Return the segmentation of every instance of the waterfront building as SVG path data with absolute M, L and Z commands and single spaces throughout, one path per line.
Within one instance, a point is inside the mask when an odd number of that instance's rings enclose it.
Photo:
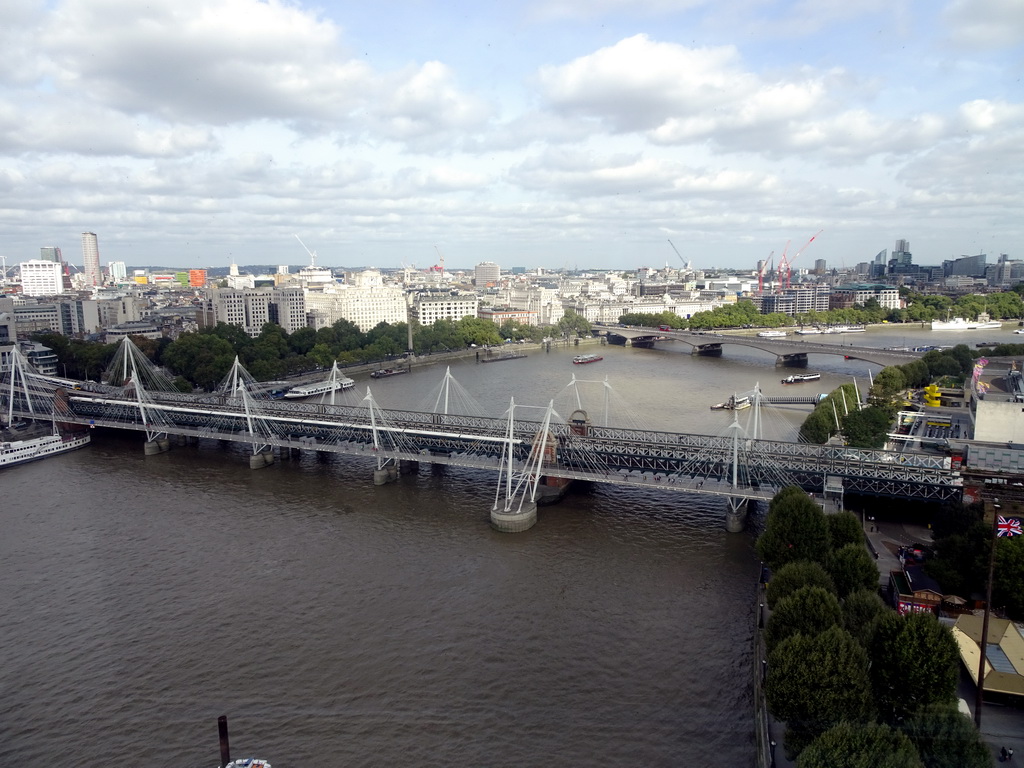
M 770 293 L 754 294 L 745 299 L 754 303 L 762 314 L 780 313 L 792 316 L 813 311 L 822 312 L 829 310 L 830 304 L 831 287 L 825 284 L 803 284 L 790 288 Z
M 329 325 L 339 320 L 348 320 L 358 326 L 361 331 L 366 332 L 383 322 L 393 324 L 406 322 L 408 310 L 404 291 L 401 286 L 385 284 L 381 273 L 377 270 L 367 270 L 353 275 L 351 284 L 322 284 L 321 290 L 306 290 L 306 305 L 308 310 L 320 312 Z
M 410 317 L 423 326 L 428 326 L 440 319 L 446 319 L 454 321 L 460 320 L 464 317 L 477 317 L 479 308 L 479 298 L 476 294 L 444 292 L 415 293 L 410 309 Z
M 478 314 L 478 318 L 489 320 L 499 327 L 506 322 L 513 321 L 526 325 L 534 326 L 538 325 L 536 313 L 526 310 L 522 310 L 504 307 L 480 307 Z
M 271 290 L 270 313 L 271 321 L 277 323 L 286 333 L 291 334 L 303 327 L 307 327 L 309 323 L 305 289 L 299 284 L 284 284 Z
M 240 327 L 251 337 L 257 337 L 261 332 L 264 324 L 270 321 L 270 290 L 258 289 L 213 288 L 207 290 L 206 299 L 197 318 L 201 327 L 214 326 L 219 322 Z
M 22 284 L 22 293 L 26 296 L 49 296 L 61 294 L 64 288 L 62 263 L 47 260 L 37 259 L 23 262 L 19 265 Z
M 843 285 L 832 289 L 830 300 L 830 309 L 837 309 L 850 308 L 858 305 L 862 306 L 872 299 L 876 300 L 883 309 L 899 309 L 901 305 L 898 288 L 882 284 L 856 284 L 854 285 Z
M 90 286 L 102 285 L 102 276 L 98 246 L 98 239 L 96 234 L 91 232 L 84 232 L 82 236 L 83 270 L 86 284 Z
M 518 284 L 510 287 L 504 292 L 503 298 L 506 305 L 514 308 L 526 310 L 534 313 L 539 325 L 556 325 L 564 316 L 564 308 L 557 289 Z M 626 292 L 623 284 L 622 293 Z

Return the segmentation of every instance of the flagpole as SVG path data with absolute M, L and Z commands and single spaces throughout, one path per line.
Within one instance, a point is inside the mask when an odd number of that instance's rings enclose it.
M 998 499 L 993 499 L 993 521 L 990 545 L 990 553 L 986 591 L 986 598 L 981 637 L 979 643 L 980 657 L 975 706 L 975 720 L 976 726 L 980 732 L 981 724 L 987 644 L 994 573 L 995 555 L 998 532 L 999 508 Z

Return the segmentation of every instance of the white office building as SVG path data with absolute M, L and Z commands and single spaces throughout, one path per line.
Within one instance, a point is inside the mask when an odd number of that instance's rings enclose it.
M 489 285 L 497 285 L 500 280 L 500 266 L 492 262 L 484 262 L 477 265 L 474 270 L 474 285 L 479 289 L 487 287 Z
M 19 266 L 22 284 L 22 291 L 25 296 L 49 296 L 63 293 L 63 274 L 62 265 L 58 262 L 39 259 L 35 259 L 26 262 L 22 262 Z
M 86 284 L 91 286 L 102 285 L 102 276 L 98 246 L 98 239 L 96 233 L 86 232 L 82 234 L 83 272 Z
M 325 284 L 322 291 L 307 291 L 306 296 L 307 311 L 316 313 L 329 325 L 342 319 L 349 320 L 365 333 L 383 321 L 390 324 L 404 323 L 407 319 L 407 306 L 404 291 L 400 286 L 385 285 L 381 274 L 378 270 L 368 270 L 355 274 L 352 284 L 341 285 Z
M 454 321 L 460 320 L 464 317 L 476 317 L 479 309 L 479 298 L 474 294 L 461 294 L 441 293 L 439 294 L 417 294 L 411 306 L 410 311 L 411 317 L 423 326 L 428 326 L 440 319 L 448 319 Z

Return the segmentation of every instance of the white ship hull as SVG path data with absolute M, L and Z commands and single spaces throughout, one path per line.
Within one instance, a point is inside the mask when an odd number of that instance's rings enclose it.
M 320 396 L 336 391 L 349 389 L 355 386 L 354 380 L 347 378 L 341 378 L 334 382 L 330 381 L 321 382 L 314 384 L 296 386 L 284 394 L 284 399 L 301 399 Z
M 0 442 L 0 468 L 45 458 L 63 453 L 83 447 L 90 443 L 91 435 L 87 432 L 65 435 L 49 434 L 37 437 Z

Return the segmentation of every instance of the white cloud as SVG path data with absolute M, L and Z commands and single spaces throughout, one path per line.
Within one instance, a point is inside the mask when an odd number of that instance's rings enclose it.
M 1024 4 L 1017 0 L 950 0 L 943 13 L 943 17 L 949 28 L 952 39 L 961 44 L 982 49 L 1014 46 L 1024 41 Z

